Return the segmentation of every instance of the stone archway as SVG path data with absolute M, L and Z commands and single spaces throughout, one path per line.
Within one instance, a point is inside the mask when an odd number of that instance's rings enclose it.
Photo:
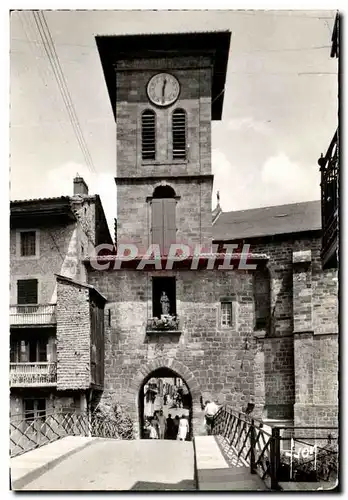
M 128 389 L 135 405 L 134 421 L 136 437 L 140 437 L 139 406 L 139 394 L 146 380 L 155 372 L 162 368 L 162 370 L 166 368 L 173 372 L 184 381 L 191 395 L 192 407 L 192 436 L 204 434 L 204 423 L 203 412 L 201 406 L 201 400 L 202 394 L 198 383 L 193 373 L 184 365 L 179 361 L 173 358 L 168 358 L 162 357 L 160 358 L 156 358 L 140 368 L 131 381 Z

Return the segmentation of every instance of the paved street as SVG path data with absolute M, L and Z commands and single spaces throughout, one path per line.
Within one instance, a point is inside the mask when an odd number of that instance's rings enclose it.
M 64 460 L 35 480 L 27 484 L 23 490 L 120 490 L 194 490 L 194 455 L 192 442 L 136 440 L 132 441 L 120 441 L 96 439 L 92 444 Z

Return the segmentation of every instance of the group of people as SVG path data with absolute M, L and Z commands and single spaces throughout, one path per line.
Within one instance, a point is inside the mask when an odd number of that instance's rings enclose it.
M 158 411 L 155 411 L 153 416 L 145 422 L 145 428 L 149 433 L 149 439 L 165 439 L 178 440 L 185 441 L 188 435 L 189 429 L 189 425 L 188 418 L 183 414 L 180 418 L 177 414 L 174 419 L 172 417 L 170 413 L 166 419 L 163 413 L 163 409 Z
M 173 408 L 183 408 L 183 403 L 181 395 L 179 393 L 175 393 L 172 397 L 168 394 L 164 395 L 163 399 L 163 403 L 166 407 L 167 405 Z

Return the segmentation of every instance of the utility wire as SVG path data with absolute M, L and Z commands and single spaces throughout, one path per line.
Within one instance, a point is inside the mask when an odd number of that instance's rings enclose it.
M 37 65 L 38 74 L 42 82 L 43 86 L 46 90 L 50 101 L 52 110 L 53 110 L 57 116 L 57 102 L 53 97 L 51 92 L 49 91 L 47 81 L 47 77 L 52 77 L 52 72 L 46 71 L 48 72 L 43 73 L 39 63 Z M 19 16 L 20 22 L 22 26 L 24 34 L 29 42 L 30 30 L 32 30 L 35 32 L 35 27 L 31 23 L 31 17 L 26 18 L 23 11 L 23 16 Z M 66 129 L 64 129 L 62 125 L 61 120 L 57 119 L 54 123 L 58 123 L 61 130 L 63 139 L 66 144 Z M 43 48 L 42 44 L 35 44 L 39 51 L 44 56 Z M 33 49 L 31 45 L 29 47 L 34 59 L 37 59 L 37 55 Z M 43 57 L 41 58 L 46 60 L 48 57 Z M 42 120 L 38 120 L 40 121 L 40 126 L 43 122 Z M 15 127 L 15 124 L 10 126 Z M 59 111 L 62 111 L 59 107 Z
M 47 32 L 50 45 L 53 51 L 53 59 L 55 62 L 61 76 L 61 80 L 63 84 L 62 88 L 65 90 L 65 94 L 70 107 L 66 108 L 71 112 L 68 114 L 72 115 L 72 122 L 73 126 L 77 132 L 79 137 L 78 141 L 82 146 L 82 150 L 88 167 L 95 173 L 95 168 L 88 147 L 84 138 L 80 124 L 71 97 L 63 71 L 60 64 L 59 60 L 50 31 L 48 26 L 43 11 L 38 11 L 37 15 L 40 20 L 40 14 L 41 14 L 43 23 L 41 22 L 42 28 L 44 23 Z
M 33 11 L 33 16 L 48 59 L 51 65 L 57 83 L 72 126 L 77 140 L 84 157 L 86 164 L 91 171 L 96 172 L 95 167 L 82 132 L 81 127 L 76 112 L 67 84 L 63 71 L 61 67 L 57 53 L 55 49 L 53 40 L 43 12 L 41 11 Z

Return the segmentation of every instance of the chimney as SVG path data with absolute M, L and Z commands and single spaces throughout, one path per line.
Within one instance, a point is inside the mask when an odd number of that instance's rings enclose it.
M 74 178 L 73 185 L 74 186 L 73 193 L 75 195 L 88 195 L 88 187 L 86 183 L 83 178 L 78 175 L 80 174 L 76 174 L 76 177 Z

